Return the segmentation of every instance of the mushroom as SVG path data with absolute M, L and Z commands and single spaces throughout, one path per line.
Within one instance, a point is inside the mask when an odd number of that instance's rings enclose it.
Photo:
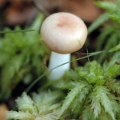
M 59 13 L 55 13 L 47 17 L 43 22 L 43 23 L 41 27 L 41 34 L 43 43 L 51 50 L 50 62 L 48 68 L 50 70 L 53 69 L 48 76 L 48 79 L 53 80 L 61 78 L 66 70 L 69 70 L 70 66 L 70 53 L 72 53 L 79 50 L 84 44 L 86 40 L 87 36 L 87 28 L 83 21 L 80 18 L 73 14 L 65 12 L 57 12 Z M 55 70 L 54 68 L 57 66 L 59 66 Z M 64 63 L 66 63 L 67 64 L 62 65 Z M 65 62 L 69 62 L 67 63 Z

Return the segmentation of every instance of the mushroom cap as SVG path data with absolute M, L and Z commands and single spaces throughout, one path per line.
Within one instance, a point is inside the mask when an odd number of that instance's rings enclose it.
M 86 40 L 87 36 L 87 28 L 83 21 L 78 17 L 77 16 L 70 13 L 62 12 L 58 12 L 60 13 L 55 13 L 47 17 L 44 21 L 41 27 L 41 33 L 42 39 L 45 45 L 51 50 L 58 53 L 65 54 L 71 53 L 79 50 L 84 44 Z

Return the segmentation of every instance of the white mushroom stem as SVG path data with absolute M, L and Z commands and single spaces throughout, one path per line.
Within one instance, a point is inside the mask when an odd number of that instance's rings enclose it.
M 55 80 L 60 78 L 64 75 L 65 71 L 70 69 L 70 63 L 67 63 L 65 62 L 70 62 L 70 54 L 60 54 L 55 52 L 51 52 L 51 53 L 48 69 L 51 70 L 52 70 L 48 76 L 48 79 L 51 80 Z M 66 64 L 62 65 L 63 63 L 66 63 Z M 60 64 L 61 66 L 59 66 Z M 58 66 L 60 67 L 57 67 Z M 58 68 L 55 68 L 56 67 Z M 54 68 L 56 69 L 53 69 Z

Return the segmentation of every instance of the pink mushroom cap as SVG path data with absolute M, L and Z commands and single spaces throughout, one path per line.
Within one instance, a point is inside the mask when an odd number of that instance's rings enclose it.
M 87 36 L 87 28 L 84 22 L 77 16 L 73 14 L 64 12 L 58 12 L 60 13 L 55 13 L 49 16 L 44 20 L 42 25 L 40 33 L 41 31 L 42 40 L 47 47 L 52 51 L 63 54 L 73 53 L 73 52 L 77 51 L 82 48 L 86 40 Z

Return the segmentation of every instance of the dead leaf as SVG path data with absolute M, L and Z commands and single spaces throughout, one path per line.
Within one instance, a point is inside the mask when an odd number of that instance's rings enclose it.
M 0 120 L 6 120 L 7 107 L 5 104 L 1 104 L 0 107 Z

